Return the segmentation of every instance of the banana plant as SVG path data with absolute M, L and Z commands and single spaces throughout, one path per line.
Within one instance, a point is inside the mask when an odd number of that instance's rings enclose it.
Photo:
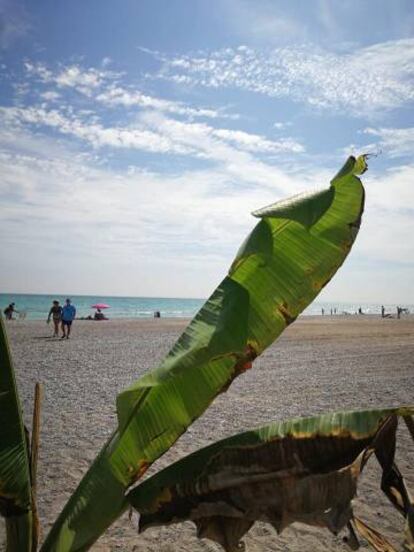
M 29 453 L 25 430 L 22 419 L 22 412 L 17 390 L 12 361 L 3 320 L 0 315 L 0 455 L 0 515 L 5 516 L 8 551 L 30 551 L 32 547 L 33 530 L 35 521 L 33 516 Z
M 343 412 L 280 422 L 222 440 L 196 452 L 173 464 L 145 481 L 128 493 L 127 500 L 140 513 L 139 526 L 140 533 L 149 527 L 191 520 L 197 527 L 197 537 L 210 539 L 218 543 L 228 552 L 235 552 L 243 548 L 240 540 L 257 520 L 272 524 L 278 533 L 295 521 L 326 528 L 336 534 L 347 526 L 350 532 L 347 542 L 354 548 L 358 545 L 357 534 L 362 535 L 377 552 L 397 552 L 384 536 L 354 515 L 351 501 L 356 494 L 358 478 L 370 456 L 375 453 L 382 469 L 381 488 L 392 503 L 406 519 L 405 550 L 414 550 L 414 506 L 400 472 L 395 462 L 396 433 L 398 417 L 404 417 L 413 437 L 412 406 L 377 410 Z
M 125 496 L 127 489 L 140 478 L 154 461 L 167 451 L 192 422 L 202 414 L 218 394 L 226 391 L 236 377 L 251 367 L 252 363 L 313 300 L 340 267 L 350 250 L 358 232 L 364 205 L 364 189 L 357 175 L 366 171 L 366 155 L 357 159 L 350 157 L 326 190 L 296 196 L 253 212 L 260 220 L 242 245 L 227 275 L 195 317 L 158 367 L 141 378 L 117 397 L 118 426 L 93 463 L 52 528 L 42 548 L 44 552 L 62 552 L 87 550 L 103 532 L 129 506 Z

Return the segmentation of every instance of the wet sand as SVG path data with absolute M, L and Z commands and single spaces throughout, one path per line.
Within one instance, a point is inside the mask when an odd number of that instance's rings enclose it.
M 210 408 L 151 470 L 156 470 L 197 449 L 236 432 L 263 425 L 275 420 L 339 410 L 414 404 L 414 316 L 407 316 L 399 320 L 367 316 L 301 317 L 254 364 L 253 369 L 240 376 L 226 393 L 218 397 Z M 187 320 L 156 320 L 123 320 L 103 322 L 75 321 L 71 340 L 49 339 L 52 329 L 43 322 L 17 321 L 7 324 L 27 426 L 30 426 L 34 384 L 38 380 L 44 384 L 45 392 L 43 407 L 38 489 L 41 523 L 45 534 L 86 470 L 116 425 L 115 395 L 162 359 L 184 328 Z M 123 516 L 99 540 L 92 549 L 98 551 L 120 550 L 142 552 L 199 552 L 218 551 L 219 547 L 207 540 L 197 541 L 193 523 L 151 529 L 138 536 L 135 521 Z M 271 526 L 257 523 L 244 539 L 249 552 L 350 550 L 342 543 L 342 535 L 335 537 L 326 531 L 296 524 L 278 536 Z M 403 519 L 398 516 L 379 490 L 379 472 L 373 458 L 363 474 L 356 509 L 367 522 L 385 530 L 400 550 Z M 398 452 L 399 466 L 414 492 L 413 458 L 414 446 L 401 423 L 401 441 Z M 0 544 L 4 538 L 4 526 L 0 524 Z

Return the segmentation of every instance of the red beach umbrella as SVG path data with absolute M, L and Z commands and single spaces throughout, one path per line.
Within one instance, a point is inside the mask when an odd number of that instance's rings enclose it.
M 102 309 L 110 308 L 110 306 L 104 303 L 98 303 L 93 305 L 92 304 L 91 308 Z

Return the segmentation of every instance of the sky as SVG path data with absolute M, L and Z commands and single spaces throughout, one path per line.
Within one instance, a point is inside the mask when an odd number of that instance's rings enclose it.
M 207 297 L 223 278 L 242 241 L 257 222 L 250 214 L 253 210 L 306 190 L 325 187 L 350 154 L 375 153 L 363 178 L 366 191 L 366 208 L 359 236 L 345 264 L 319 297 L 326 301 L 340 301 L 414 304 L 414 3 L 410 0 L 209 0 L 106 0 L 40 1 L 0 0 L 0 241 L 2 253 L 1 292 L 79 294 L 170 297 Z

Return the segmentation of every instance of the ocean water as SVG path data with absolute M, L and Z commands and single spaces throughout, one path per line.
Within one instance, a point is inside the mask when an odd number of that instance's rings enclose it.
M 77 317 L 93 315 L 94 311 L 90 306 L 96 303 L 101 302 L 108 304 L 110 308 L 105 310 L 105 314 L 110 318 L 152 318 L 155 311 L 160 311 L 162 317 L 192 318 L 203 304 L 206 299 L 176 298 L 122 297 L 74 295 L 70 297 L 77 310 Z M 53 300 L 58 299 L 63 305 L 66 295 L 0 294 L 0 307 L 2 311 L 10 302 L 15 302 L 15 307 L 25 318 L 33 320 L 46 319 Z M 355 314 L 360 306 L 365 314 L 381 314 L 381 304 L 369 303 L 359 303 L 321 302 L 315 301 L 304 311 L 304 315 L 320 315 L 323 307 L 326 316 L 335 309 L 338 315 L 343 313 Z M 396 314 L 396 304 L 384 304 L 387 313 Z M 414 305 L 403 304 L 399 306 L 408 308 L 410 312 L 414 314 Z M 15 315 L 17 319 L 20 315 Z
M 94 314 L 95 310 L 90 306 L 97 303 L 106 303 L 111 307 L 103 312 L 109 318 L 152 318 L 155 311 L 160 311 L 162 317 L 172 317 L 187 318 L 193 316 L 204 302 L 203 299 L 150 298 L 144 297 L 119 297 L 76 295 L 69 295 L 70 299 L 77 309 L 77 317 L 82 317 Z M 11 301 L 15 302 L 15 308 L 24 314 L 27 319 L 46 319 L 53 300 L 57 298 L 62 306 L 67 296 L 63 295 L 2 294 L 1 294 L 0 295 L 0 307 L 2 311 Z M 17 319 L 19 315 L 15 315 Z

